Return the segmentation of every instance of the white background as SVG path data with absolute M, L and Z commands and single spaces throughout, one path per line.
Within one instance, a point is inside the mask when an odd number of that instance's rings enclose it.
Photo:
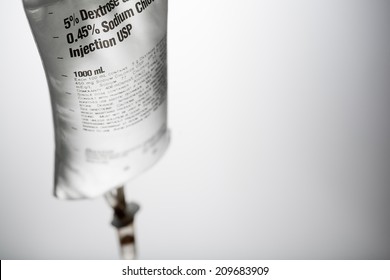
M 127 194 L 141 205 L 136 224 L 139 259 L 390 259 L 390 178 L 389 174 L 390 146 L 390 2 L 383 0 L 241 0 L 169 0 L 169 121 L 172 134 L 171 146 L 160 162 L 145 174 L 128 184 Z M 118 259 L 118 248 L 115 232 L 110 225 L 111 211 L 102 198 L 89 201 L 59 201 L 52 196 L 54 141 L 49 94 L 39 56 L 20 1 L 7 1 L 0 10 L 0 59 L 1 63 L 0 136 L 0 259 Z

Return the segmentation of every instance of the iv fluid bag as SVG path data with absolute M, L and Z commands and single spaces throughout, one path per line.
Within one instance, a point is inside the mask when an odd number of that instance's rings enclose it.
M 55 195 L 59 198 L 68 199 L 89 198 L 96 197 L 112 189 L 122 185 L 154 164 L 163 154 L 169 144 L 169 132 L 167 128 L 167 63 L 166 59 L 167 13 L 167 0 L 23 0 L 24 6 L 44 67 L 50 93 L 54 121 L 56 149 L 55 156 Z

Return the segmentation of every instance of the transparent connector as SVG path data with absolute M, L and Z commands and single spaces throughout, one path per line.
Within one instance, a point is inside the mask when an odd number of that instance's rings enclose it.
M 135 241 L 134 220 L 135 215 L 139 209 L 139 205 L 133 202 L 129 203 L 126 203 L 124 188 L 120 187 L 116 189 L 105 194 L 105 198 L 114 211 L 113 219 L 111 223 L 117 230 L 120 246 L 121 254 L 121 258 L 125 260 L 132 260 L 136 259 L 136 245 Z

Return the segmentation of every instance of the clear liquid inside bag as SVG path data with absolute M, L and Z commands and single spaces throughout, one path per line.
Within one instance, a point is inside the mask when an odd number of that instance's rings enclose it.
M 24 8 L 42 60 L 50 93 L 54 122 L 56 147 L 55 158 L 55 195 L 60 198 L 67 199 L 89 198 L 99 196 L 112 189 L 122 185 L 154 164 L 163 154 L 169 143 L 169 131 L 167 127 L 167 64 L 166 60 L 167 10 L 167 0 L 148 1 L 96 0 L 44 0 L 40 1 L 24 0 Z

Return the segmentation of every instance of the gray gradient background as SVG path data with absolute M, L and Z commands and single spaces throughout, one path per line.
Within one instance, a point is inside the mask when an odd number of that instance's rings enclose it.
M 245 0 L 241 1 L 223 0 L 169 0 L 169 121 L 172 132 L 172 142 L 167 154 L 154 168 L 129 184 L 126 191 L 142 206 L 136 221 L 139 257 L 143 259 L 390 259 L 390 164 L 390 2 L 385 0 Z M 22 9 L 21 1 L 7 1 L 0 10 L 1 53 L 0 154 L 0 259 L 117 259 L 118 255 L 116 234 L 109 224 L 111 212 L 103 199 L 88 201 L 58 201 L 52 195 L 54 149 L 50 102 L 41 63 Z

